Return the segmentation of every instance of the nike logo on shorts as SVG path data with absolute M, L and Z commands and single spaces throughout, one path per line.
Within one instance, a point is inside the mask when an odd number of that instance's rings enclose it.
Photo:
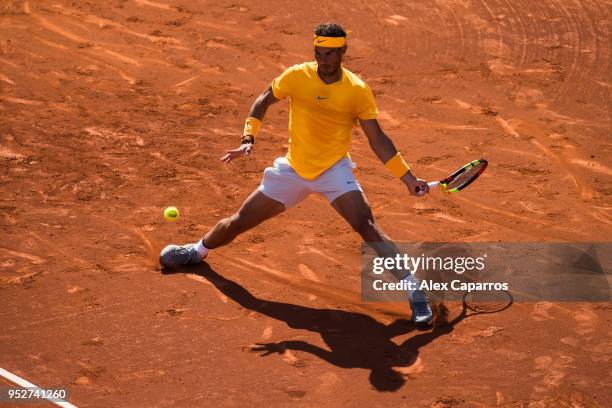
M 317 100 L 323 100 L 328 99 L 330 98 L 326 97 L 317 96 Z

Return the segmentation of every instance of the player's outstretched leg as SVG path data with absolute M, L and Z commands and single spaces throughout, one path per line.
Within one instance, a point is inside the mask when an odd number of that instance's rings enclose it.
M 398 252 L 396 245 L 389 239 L 376 222 L 373 216 L 371 209 L 362 192 L 358 190 L 354 190 L 343 194 L 334 200 L 331 204 L 362 238 L 367 243 L 375 250 L 378 256 L 385 257 L 394 257 Z M 428 325 L 432 320 L 433 314 L 430 306 L 427 300 L 425 292 L 421 290 L 412 290 L 408 292 L 412 313 L 413 321 L 417 324 Z M 391 271 L 398 280 L 403 280 L 411 281 L 417 285 L 419 284 L 415 276 L 404 271 L 395 270 Z
M 168 245 L 161 251 L 159 262 L 163 267 L 172 268 L 200 263 L 206 257 L 208 250 L 222 246 L 229 243 L 240 234 L 254 227 L 264 221 L 284 211 L 285 208 L 283 204 L 266 196 L 258 188 L 245 201 L 237 212 L 230 216 L 219 221 L 204 237 L 200 242 L 183 245 Z

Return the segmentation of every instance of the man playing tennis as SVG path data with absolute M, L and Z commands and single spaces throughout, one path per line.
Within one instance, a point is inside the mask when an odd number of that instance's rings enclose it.
M 221 160 L 227 163 L 252 151 L 259 126 L 269 106 L 285 98 L 290 97 L 290 114 L 289 123 L 290 141 L 287 156 L 275 159 L 274 166 L 266 168 L 261 184 L 246 200 L 235 214 L 218 222 L 199 242 L 182 246 L 169 245 L 162 250 L 159 260 L 162 266 L 172 268 L 201 262 L 210 250 L 227 244 L 240 234 L 295 205 L 312 193 L 322 194 L 359 235 L 381 256 L 395 256 L 397 248 L 376 223 L 362 190 L 352 171 L 355 166 L 348 155 L 353 126 L 358 121 L 369 141 L 371 148 L 389 171 L 399 178 L 413 195 L 423 195 L 429 191 L 427 183 L 415 177 L 393 143 L 380 127 L 377 118 L 378 111 L 370 88 L 360 79 L 341 64 L 346 51 L 346 32 L 339 24 L 320 24 L 315 30 L 314 43 L 315 61 L 292 66 L 280 75 L 254 102 L 246 121 L 241 146 L 236 149 L 227 151 Z M 432 311 L 422 290 L 409 290 L 408 297 L 411 305 L 413 322 L 427 325 L 432 319 Z M 391 271 L 397 279 L 417 280 L 406 271 Z

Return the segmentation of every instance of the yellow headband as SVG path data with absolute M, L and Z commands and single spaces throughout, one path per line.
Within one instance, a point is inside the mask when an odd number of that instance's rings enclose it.
M 333 37 L 319 36 L 315 35 L 313 41 L 314 46 L 330 48 L 338 48 L 343 47 L 346 43 L 346 37 Z

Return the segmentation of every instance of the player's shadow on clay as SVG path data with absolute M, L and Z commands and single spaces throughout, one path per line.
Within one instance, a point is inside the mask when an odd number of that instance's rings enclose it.
M 410 320 L 400 319 L 386 325 L 364 314 L 331 309 L 319 309 L 286 303 L 258 299 L 242 286 L 218 274 L 206 263 L 181 271 L 161 270 L 165 274 L 181 272 L 195 273 L 207 279 L 221 292 L 245 308 L 285 322 L 291 328 L 308 330 L 319 333 L 329 350 L 324 349 L 304 341 L 296 340 L 260 344 L 251 351 L 261 352 L 263 357 L 275 353 L 283 354 L 287 350 L 295 350 L 309 353 L 341 368 L 360 368 L 370 370 L 370 382 L 378 391 L 396 391 L 404 385 L 407 380 L 393 367 L 410 367 L 416 360 L 420 348 L 428 344 L 440 336 L 448 334 L 453 330 L 454 325 L 465 317 L 464 313 L 451 321 L 436 325 L 431 331 L 416 335 L 398 345 L 390 339 L 408 333 L 416 328 Z M 446 308 L 437 309 L 438 322 L 446 317 Z

